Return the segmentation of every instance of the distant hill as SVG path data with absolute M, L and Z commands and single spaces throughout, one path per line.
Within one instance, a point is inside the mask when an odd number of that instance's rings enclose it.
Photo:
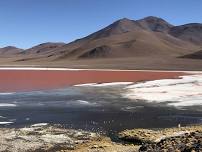
M 20 53 L 24 50 L 22 49 L 20 49 L 13 46 L 6 46 L 8 47 L 0 48 L 0 56 L 2 57 L 6 57 L 15 55 Z
M 56 43 L 46 42 L 48 43 L 43 43 L 39 45 L 33 47 L 24 51 L 24 54 L 37 54 L 35 55 L 40 54 L 45 54 L 52 51 L 53 50 L 60 47 L 64 45 L 66 43 Z

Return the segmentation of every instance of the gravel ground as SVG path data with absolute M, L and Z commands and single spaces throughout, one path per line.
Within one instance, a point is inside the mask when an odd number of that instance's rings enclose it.
M 51 126 L 42 122 L 41 124 L 36 124 L 29 127 L 16 129 L 2 128 L 0 130 L 0 151 L 3 152 L 139 152 L 202 152 L 202 126 L 198 125 L 199 126 L 184 127 L 176 128 L 172 128 L 157 130 L 140 129 L 126 130 L 119 133 L 120 142 L 112 142 L 110 138 L 94 133 L 80 130 L 66 129 L 59 125 L 55 125 Z

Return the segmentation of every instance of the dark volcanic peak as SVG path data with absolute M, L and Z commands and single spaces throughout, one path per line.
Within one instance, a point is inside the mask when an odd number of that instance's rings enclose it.
M 122 23 L 127 22 L 131 22 L 133 20 L 126 18 L 122 18 L 117 21 L 115 22 L 124 22 Z
M 153 16 L 146 16 L 148 17 L 144 17 L 144 18 L 140 20 L 151 21 L 156 21 L 161 22 L 165 22 L 169 24 L 168 22 L 163 19 L 159 17 Z
M 121 19 L 120 19 L 111 24 L 111 25 L 116 26 L 123 26 L 134 25 L 135 21 L 127 18 L 123 18 Z
M 114 28 L 118 34 L 119 34 L 132 31 L 135 30 L 137 30 L 139 27 L 137 23 L 133 20 L 127 19 L 128 18 L 125 18 L 121 19 L 115 22 L 109 26 L 108 27 L 109 29 L 113 29 Z
M 136 30 L 141 29 L 138 24 L 134 21 L 126 18 L 122 18 L 124 19 L 121 19 L 115 22 L 101 30 L 92 34 L 88 36 L 88 38 L 97 39 L 107 37 L 109 37 L 113 35 L 122 34 Z
M 166 21 L 162 19 L 157 17 L 150 16 L 139 20 L 136 21 L 144 28 L 144 29 L 157 32 L 166 32 L 172 27 L 174 26 L 172 25 Z
M 162 19 L 157 17 L 150 16 L 143 19 L 135 21 L 136 20 L 131 20 L 127 18 L 123 18 L 117 21 L 116 21 L 110 25 L 99 31 L 88 36 L 88 38 L 95 39 L 103 38 L 105 37 L 109 37 L 113 35 L 123 34 L 129 32 L 140 30 L 146 30 L 158 32 L 166 32 L 174 25 L 169 24 L 169 23 Z
M 170 35 L 171 33 L 171 35 L 184 40 L 189 41 L 196 44 L 200 44 L 201 46 L 202 40 L 202 24 L 198 23 L 189 23 L 191 24 L 187 24 L 179 26 L 172 27 L 169 32 Z

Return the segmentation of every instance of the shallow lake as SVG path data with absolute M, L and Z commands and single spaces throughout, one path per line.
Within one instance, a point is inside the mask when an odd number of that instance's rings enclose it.
M 121 130 L 133 128 L 160 128 L 176 126 L 180 123 L 182 126 L 189 124 L 202 123 L 202 106 L 194 106 L 183 108 L 178 108 L 158 103 L 149 103 L 142 100 L 134 100 L 125 98 L 121 95 L 124 90 L 124 85 L 116 86 L 94 87 L 85 86 L 87 87 L 70 87 L 62 89 L 58 89 L 43 91 L 20 92 L 16 93 L 0 93 L 0 122 L 13 122 L 10 124 L 4 125 L 0 125 L 0 127 L 23 127 L 31 124 L 42 123 L 61 124 L 68 128 L 82 129 L 104 133 L 111 135 Z

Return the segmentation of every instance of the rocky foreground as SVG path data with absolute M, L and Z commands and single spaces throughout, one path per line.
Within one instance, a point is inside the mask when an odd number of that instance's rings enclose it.
M 51 126 L 47 124 L 36 124 L 29 127 L 16 129 L 2 128 L 0 130 L 0 151 L 3 152 L 57 152 L 67 152 L 71 151 L 78 152 L 139 152 L 137 151 L 144 152 L 190 152 L 198 152 L 202 151 L 202 125 L 187 127 L 174 128 L 159 130 L 138 129 L 128 130 L 119 133 L 118 137 L 120 140 L 120 142 L 112 142 L 109 138 L 95 133 L 79 130 L 65 129 L 57 125 Z
M 127 145 L 127 146 L 120 144 L 113 143 L 109 138 L 101 136 L 98 134 L 81 130 L 65 129 L 58 125 L 53 126 L 43 123 L 39 124 L 36 124 L 29 127 L 16 129 L 2 128 L 0 130 L 0 151 L 3 152 L 67 152 L 71 151 L 80 152 L 111 151 L 129 151 L 134 150 L 135 146 L 131 145 Z
M 123 140 L 123 141 L 127 141 L 134 144 L 138 144 L 138 142 L 141 146 L 139 149 L 140 152 L 191 152 L 202 152 L 202 126 L 193 126 L 189 127 L 171 128 L 167 129 L 157 130 L 138 129 L 130 130 L 126 130 L 120 133 L 119 134 L 119 138 Z

